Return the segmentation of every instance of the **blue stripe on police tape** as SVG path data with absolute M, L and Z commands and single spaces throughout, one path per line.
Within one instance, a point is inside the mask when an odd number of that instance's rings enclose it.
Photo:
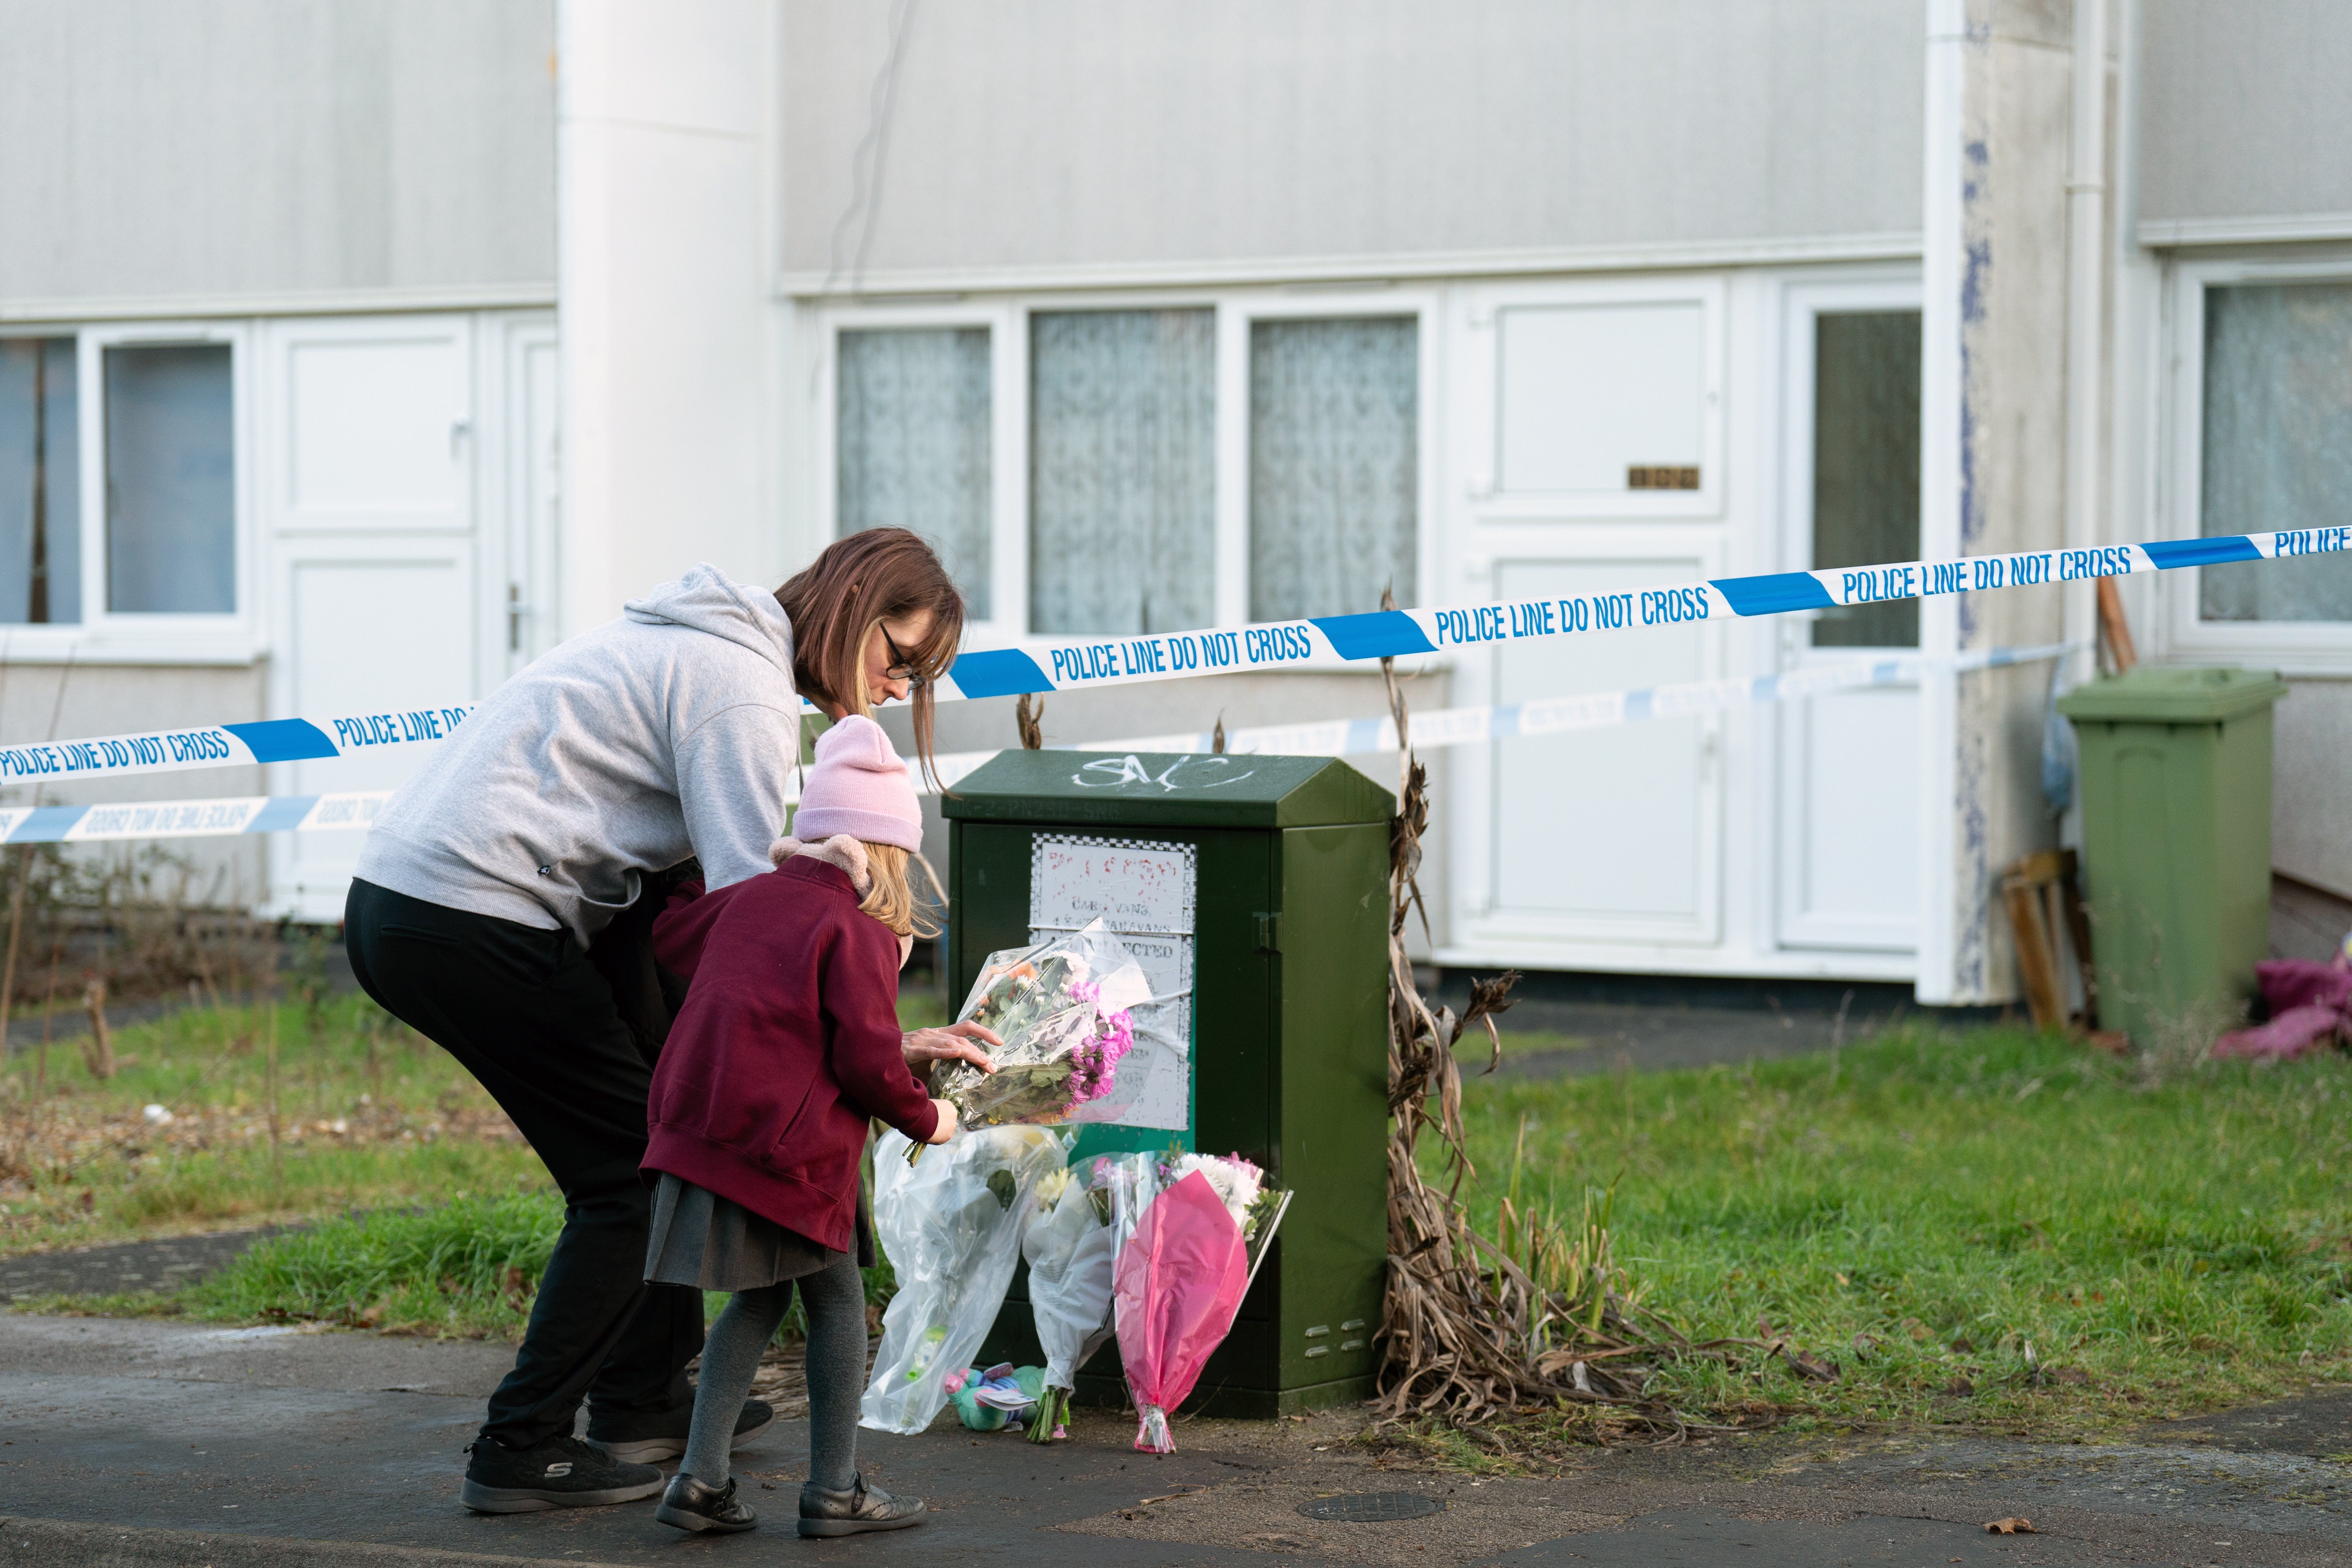
M 960 653 L 949 672 L 964 696 L 972 699 L 1054 690 L 1054 686 L 1030 655 L 1019 649 L 1000 649 Z
M 1808 573 L 1789 573 L 1711 580 L 1712 585 L 1723 594 L 1736 614 L 1742 616 L 1779 614 L 1804 608 L 1833 608 L 1837 606 L 1824 585 Z
M 53 842 L 62 839 L 66 832 L 80 820 L 90 808 L 82 805 L 37 807 L 6 837 L 9 842 Z
M 225 724 L 219 727 L 244 742 L 257 763 L 271 763 L 338 757 L 341 754 L 332 741 L 311 722 L 299 719 Z
M 2240 535 L 2189 540 L 2147 542 L 2141 546 L 2159 569 L 2264 560 L 2261 552 L 2249 537 Z
M 289 831 L 298 827 L 320 797 L 316 795 L 271 797 L 247 825 L 244 831 L 250 833 Z
M 1411 615 L 1400 610 L 1311 618 L 1311 623 L 1322 631 L 1340 658 L 1357 659 L 1437 652 Z

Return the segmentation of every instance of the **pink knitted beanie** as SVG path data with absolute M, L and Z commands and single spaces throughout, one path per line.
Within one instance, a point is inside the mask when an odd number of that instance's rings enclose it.
M 883 730 L 870 718 L 853 714 L 839 721 L 815 742 L 814 765 L 805 775 L 801 800 L 792 823 L 792 837 L 807 843 L 845 834 L 864 841 L 919 850 L 922 840 L 922 817 L 908 766 L 896 752 Z

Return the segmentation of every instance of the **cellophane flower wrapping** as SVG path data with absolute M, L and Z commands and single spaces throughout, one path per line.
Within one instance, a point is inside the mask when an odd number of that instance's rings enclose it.
M 1161 1157 L 1153 1174 L 1158 1186 L 1164 1187 L 1197 1171 L 1205 1178 L 1243 1233 L 1249 1271 L 1253 1279 L 1287 1209 L 1290 1194 L 1271 1185 L 1260 1166 L 1238 1154 L 1220 1156 L 1185 1152 Z
M 1247 1284 L 1247 1259 L 1242 1232 L 1205 1178 L 1195 1172 L 1171 1184 L 1152 1201 L 1115 1264 L 1118 1340 L 1140 1421 L 1134 1447 L 1157 1454 L 1173 1451 L 1167 1415 L 1191 1393 L 1206 1361 L 1228 1331 Z
M 1040 1180 L 1066 1167 L 1064 1143 L 1051 1132 L 1029 1127 L 1002 1127 L 959 1134 L 912 1166 L 904 1158 L 909 1142 L 896 1131 L 885 1133 L 876 1149 L 874 1216 L 877 1241 L 895 1269 L 898 1289 L 886 1310 L 874 1373 L 861 1402 L 861 1426 L 909 1435 L 926 1429 L 947 1403 L 946 1378 L 968 1367 L 999 1312 L 1021 1252 L 1021 1238 Z
M 1192 1390 L 1208 1359 L 1226 1336 L 1247 1289 L 1286 1210 L 1289 1194 L 1269 1186 L 1258 1166 L 1239 1157 L 1183 1154 L 1131 1157 L 1101 1163 L 1097 1181 L 1113 1194 L 1114 1233 L 1123 1230 L 1114 1268 L 1115 1316 L 1120 1352 L 1139 1416 L 1136 1449 L 1158 1454 L 1174 1451 L 1168 1416 Z
M 1045 1354 L 1045 1400 L 1029 1436 L 1042 1442 L 1058 1436 L 1076 1373 L 1112 1335 L 1113 1265 L 1117 1235 L 1109 1223 L 1107 1199 L 1090 1188 L 1086 1169 L 1075 1168 L 1043 1178 L 1021 1247 L 1029 1267 L 1028 1289 L 1037 1334 Z
M 935 1094 L 955 1104 L 963 1127 L 1117 1121 L 1135 1101 L 1142 1088 L 1139 1073 L 1120 1071 L 1134 1045 L 1132 1009 L 1150 999 L 1150 987 L 1140 966 L 1119 939 L 1098 920 L 1079 931 L 1059 934 L 1029 947 L 991 953 L 958 1017 L 992 1029 L 1004 1043 L 990 1052 L 997 1070 L 990 1074 L 961 1062 L 945 1068 L 935 1081 Z

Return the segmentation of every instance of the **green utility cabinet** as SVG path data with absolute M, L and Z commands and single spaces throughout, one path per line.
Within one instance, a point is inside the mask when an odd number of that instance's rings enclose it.
M 2253 992 L 2255 963 L 2267 952 L 2271 873 L 2273 706 L 2288 689 L 2274 674 L 2242 669 L 2143 668 L 2078 688 L 2058 702 L 2078 735 L 2084 858 L 2100 1022 L 2147 1046 L 2159 1022 L 2183 1020 L 2199 1007 L 2231 1007 Z
M 962 780 L 942 801 L 951 843 L 947 969 L 956 1000 L 967 994 L 985 956 L 1099 914 L 1161 973 L 1154 993 L 1171 988 L 1179 965 L 1190 978 L 1190 1106 L 1177 1102 L 1168 1129 L 1089 1127 L 1076 1155 L 1170 1146 L 1251 1157 L 1295 1197 L 1230 1334 L 1205 1369 L 1189 1409 L 1265 1418 L 1367 1397 L 1372 1390 L 1387 1248 L 1387 868 L 1391 795 L 1336 759 L 1016 751 L 1003 752 Z M 1040 1361 L 1023 1272 L 980 1361 Z M 1125 1397 L 1114 1341 L 1078 1376 L 1078 1399 L 1116 1405 Z

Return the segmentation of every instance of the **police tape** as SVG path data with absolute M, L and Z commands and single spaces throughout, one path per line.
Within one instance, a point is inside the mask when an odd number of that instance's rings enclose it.
M 215 725 L 199 725 L 90 739 L 0 747 L 0 784 L 31 783 L 49 784 L 85 778 L 117 777 L 194 769 L 294 762 L 373 754 L 383 748 L 444 740 L 472 710 L 474 705 L 463 704 L 319 720 L 295 718 Z
M 0 842 L 15 844 L 99 842 L 165 837 L 205 837 L 268 833 L 363 829 L 369 826 L 394 792 L 378 791 L 280 796 L 257 796 L 81 805 L 0 808 Z
M 1417 752 L 1495 741 L 1563 733 L 1875 688 L 1913 684 L 1930 670 L 1973 670 L 2034 663 L 2063 656 L 2085 644 L 2061 643 L 1981 650 L 1956 656 L 1900 655 L 1753 678 L 1681 683 L 1512 703 L 1428 710 L 1409 715 L 1410 740 Z M 1223 736 L 1226 754 L 1346 756 L 1393 752 L 1399 748 L 1394 721 L 1384 715 L 1234 729 Z M 1208 752 L 1216 746 L 1213 731 L 1187 731 L 1123 740 L 1073 742 L 1068 750 L 1153 754 Z M 999 752 L 942 753 L 934 760 L 940 783 L 950 788 Z
M 1586 634 L 1696 624 L 2199 566 L 2296 558 L 2352 550 L 2352 528 L 2329 528 L 1728 578 L 1622 592 L 1324 617 L 1132 637 L 1104 637 L 961 653 L 935 693 L 941 701 L 1057 691 L 1270 669 L 1345 668 L 1369 659 L 1429 655 Z M 316 720 L 298 718 L 154 731 L 81 741 L 0 747 L 0 785 L 374 754 L 381 748 L 438 742 L 473 710 L 459 703 Z
M 1915 682 L 1928 669 L 1979 669 L 2032 663 L 2061 656 L 2083 644 L 2053 644 L 1943 657 L 1903 655 L 1750 679 L 1684 683 L 1507 704 L 1428 710 L 1410 717 L 1411 737 L 1416 751 L 1559 733 Z M 276 832 L 345 831 L 369 827 L 393 791 L 0 809 L 0 844 L 76 843 L 182 837 L 220 837 Z M 1381 716 L 1235 729 L 1224 736 L 1226 753 L 1339 756 L 1387 752 L 1398 749 L 1393 720 Z M 1126 772 L 1136 755 L 1210 752 L 1217 739 L 1212 731 L 1188 732 L 1076 742 L 1069 750 L 1129 755 L 1086 767 Z M 1000 749 L 938 754 L 934 769 L 941 785 L 949 789 L 1001 752 Z M 786 781 L 786 803 L 798 801 L 804 770 L 795 768 Z
M 2192 567 L 2293 558 L 2352 550 L 2352 528 L 2326 528 L 1726 578 L 1619 592 L 1281 621 L 1231 628 L 1078 640 L 960 654 L 940 695 L 976 698 L 1080 689 L 1241 671 L 1344 668 L 1370 658 L 1423 656 L 1536 640 L 1820 610 Z

